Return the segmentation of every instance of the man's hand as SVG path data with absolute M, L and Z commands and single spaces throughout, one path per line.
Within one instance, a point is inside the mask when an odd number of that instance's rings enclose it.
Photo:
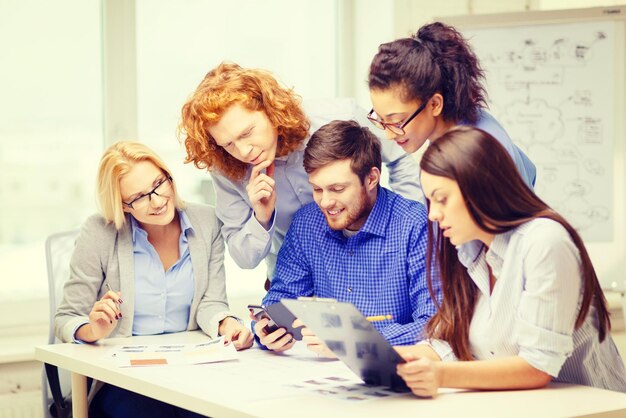
M 297 318 L 292 325 L 295 328 L 302 327 L 301 333 L 303 337 L 302 341 L 307 344 L 307 348 L 312 351 L 324 357 L 329 358 L 337 358 L 333 352 L 308 328 L 304 326 L 304 323 Z
M 269 322 L 270 321 L 265 318 L 255 323 L 254 328 L 255 334 L 259 337 L 261 344 L 262 344 L 272 351 L 281 352 L 291 349 L 295 344 L 295 340 L 291 334 L 287 333 L 286 328 L 280 328 L 271 333 L 267 333 L 265 329 Z

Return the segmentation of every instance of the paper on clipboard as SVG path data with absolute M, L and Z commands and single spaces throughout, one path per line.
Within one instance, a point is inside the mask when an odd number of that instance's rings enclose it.
M 317 300 L 313 298 L 304 300 L 282 299 L 281 302 L 322 340 L 335 355 L 340 359 L 368 385 L 383 386 L 390 387 L 397 391 L 405 392 L 409 390 L 404 381 L 396 372 L 396 365 L 405 361 L 376 329 L 358 310 L 353 304 L 345 302 L 337 302 L 331 299 Z

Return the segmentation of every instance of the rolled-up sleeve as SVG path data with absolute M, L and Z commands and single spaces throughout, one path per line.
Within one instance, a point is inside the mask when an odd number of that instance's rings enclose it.
M 429 339 L 418 342 L 418 345 L 426 345 L 433 349 L 438 356 L 440 357 L 441 361 L 448 362 L 457 361 L 457 358 L 454 353 L 450 345 L 446 341 L 437 339 Z
M 581 292 L 581 278 L 579 252 L 566 231 L 557 224 L 549 224 L 533 240 L 526 253 L 523 266 L 525 280 L 516 319 L 516 341 L 520 349 L 519 355 L 535 368 L 556 377 L 565 361 L 573 352 L 573 335 L 575 322 L 579 310 L 578 306 Z

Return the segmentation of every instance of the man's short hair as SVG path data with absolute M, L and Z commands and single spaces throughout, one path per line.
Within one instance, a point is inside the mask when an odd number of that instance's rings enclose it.
M 351 159 L 351 169 L 359 178 L 362 183 L 373 167 L 381 169 L 381 148 L 379 140 L 368 128 L 360 126 L 357 122 L 335 120 L 321 127 L 311 136 L 304 153 L 304 168 L 308 174 L 332 162 L 345 159 Z

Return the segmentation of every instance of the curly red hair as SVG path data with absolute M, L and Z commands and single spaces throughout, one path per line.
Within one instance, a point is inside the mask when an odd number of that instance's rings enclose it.
M 182 119 L 178 128 L 180 137 L 184 143 L 187 154 L 185 163 L 192 162 L 197 168 L 217 171 L 234 180 L 241 180 L 246 173 L 247 164 L 235 158 L 224 149 L 216 144 L 215 140 L 210 134 L 208 128 L 217 123 L 225 112 L 234 104 L 239 104 L 252 111 L 264 111 L 278 134 L 277 156 L 284 156 L 297 149 L 308 135 L 310 124 L 300 105 L 302 99 L 290 89 L 282 87 L 270 72 L 258 69 L 246 69 L 234 63 L 223 62 L 208 73 L 182 109 Z

